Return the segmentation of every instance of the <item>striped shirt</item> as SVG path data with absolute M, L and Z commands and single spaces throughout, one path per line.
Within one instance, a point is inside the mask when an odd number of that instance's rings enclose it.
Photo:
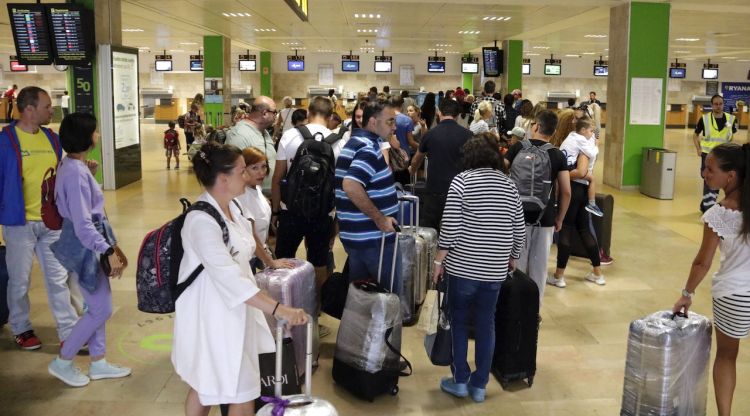
M 516 186 L 511 179 L 499 171 L 488 168 L 482 168 L 465 171 L 456 176 L 450 185 L 445 207 L 439 241 L 439 249 L 450 250 L 445 262 L 445 271 L 451 275 L 473 280 L 494 282 L 505 280 L 508 274 L 509 258 L 519 258 L 525 243 L 525 222 L 522 207 Z
M 372 248 L 372 242 L 380 242 L 382 234 L 373 220 L 359 210 L 346 194 L 343 189 L 343 179 L 349 179 L 358 182 L 363 186 L 369 198 L 376 207 L 386 216 L 395 216 L 398 210 L 398 203 L 393 175 L 386 163 L 380 148 L 381 139 L 375 134 L 363 129 L 355 129 L 351 137 L 342 150 L 336 164 L 335 191 L 335 200 L 340 232 L 339 236 L 343 244 L 352 248 Z

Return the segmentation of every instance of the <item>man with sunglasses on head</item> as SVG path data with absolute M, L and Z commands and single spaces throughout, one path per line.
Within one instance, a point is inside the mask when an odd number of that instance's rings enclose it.
M 276 159 L 276 152 L 274 145 L 272 136 L 268 133 L 267 129 L 274 124 L 278 111 L 275 102 L 270 97 L 264 96 L 258 96 L 249 107 L 248 111 L 227 133 L 226 144 L 231 144 L 241 149 L 249 147 L 254 147 L 260 150 L 266 155 L 269 165 L 269 173 L 263 183 L 263 190 L 265 194 L 269 194 L 271 190 L 271 179 L 273 175 Z

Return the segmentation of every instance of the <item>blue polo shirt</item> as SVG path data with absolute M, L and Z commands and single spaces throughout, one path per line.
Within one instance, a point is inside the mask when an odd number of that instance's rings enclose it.
M 395 122 L 395 126 L 396 128 L 395 133 L 401 145 L 401 148 L 411 155 L 415 153 L 411 148 L 408 141 L 407 135 L 414 130 L 414 123 L 410 117 L 404 114 L 400 113 L 396 115 Z
M 343 244 L 354 249 L 371 248 L 373 242 L 379 243 L 383 234 L 373 221 L 356 207 L 343 190 L 343 179 L 349 179 L 359 182 L 364 188 L 369 198 L 373 203 L 384 215 L 395 217 L 398 210 L 398 203 L 393 175 L 386 163 L 380 148 L 381 139 L 375 134 L 363 129 L 354 129 L 351 137 L 342 150 L 336 164 L 335 191 L 335 201 L 340 231 L 340 238 Z

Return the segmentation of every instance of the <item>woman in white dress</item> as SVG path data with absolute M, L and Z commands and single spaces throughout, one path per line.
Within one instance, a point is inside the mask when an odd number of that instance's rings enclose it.
M 304 324 L 307 320 L 304 310 L 291 308 L 280 304 L 259 290 L 250 268 L 250 262 L 255 246 L 251 224 L 240 213 L 240 208 L 231 201 L 245 191 L 246 166 L 240 150 L 233 146 L 207 142 L 192 161 L 195 174 L 205 191 L 197 200 L 206 202 L 216 210 L 225 224 L 228 240 L 225 245 L 222 228 L 214 216 L 202 211 L 194 211 L 187 214 L 181 233 L 184 251 L 177 282 L 182 282 L 201 264 L 205 268 L 176 301 L 172 362 L 176 372 L 190 387 L 186 400 L 185 409 L 188 416 L 206 416 L 212 406 L 228 402 L 230 415 L 254 415 L 253 400 L 260 396 L 260 379 L 258 354 L 275 351 L 274 342 L 264 316 L 264 312 L 285 320 L 292 325 Z

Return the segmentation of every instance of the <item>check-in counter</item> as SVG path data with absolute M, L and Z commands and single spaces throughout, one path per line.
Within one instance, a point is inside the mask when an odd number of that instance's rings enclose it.
M 142 99 L 141 103 L 142 109 L 141 116 L 144 118 L 156 118 L 156 108 L 160 106 L 161 100 L 166 99 L 172 100 L 173 94 L 170 89 L 142 88 L 141 93 Z
M 666 112 L 665 122 L 667 128 L 685 128 L 687 123 L 688 118 L 687 105 L 683 104 L 669 104 L 669 108 Z
M 0 103 L 0 119 L 7 123 L 11 121 L 7 119 L 8 99 L 2 96 Z M 14 103 L 12 114 L 12 119 L 16 120 L 20 118 L 20 114 L 18 112 L 17 107 Z
M 160 98 L 154 108 L 154 119 L 156 123 L 167 123 L 170 121 L 176 122 L 180 112 L 179 104 L 178 99 L 174 98 Z

